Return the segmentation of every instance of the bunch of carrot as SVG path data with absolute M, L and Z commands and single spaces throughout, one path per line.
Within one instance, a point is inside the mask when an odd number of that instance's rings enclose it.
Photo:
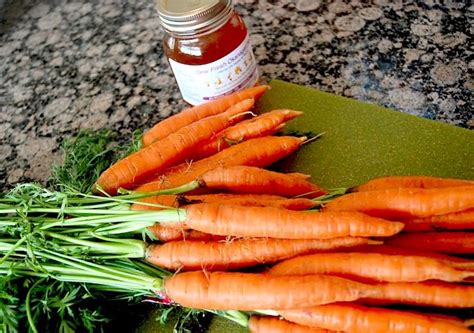
M 138 211 L 166 210 L 175 212 L 148 228 L 159 242 L 147 246 L 146 260 L 160 267 L 179 272 L 163 281 L 163 291 L 172 301 L 186 307 L 206 309 L 253 311 L 248 324 L 251 332 L 470 332 L 465 323 L 455 317 L 389 309 L 386 304 L 402 304 L 443 308 L 474 308 L 474 287 L 468 283 L 474 276 L 474 262 L 455 255 L 474 254 L 474 204 L 474 181 L 416 176 L 386 177 L 370 181 L 326 203 L 328 191 L 311 182 L 307 175 L 296 173 L 284 174 L 263 169 L 295 151 L 308 139 L 289 136 L 273 136 L 285 123 L 302 113 L 290 110 L 276 110 L 247 120 L 255 101 L 266 91 L 267 86 L 258 86 L 202 105 L 190 108 L 155 125 L 143 137 L 144 148 L 111 166 L 97 180 L 96 191 L 114 195 L 124 189 L 140 192 L 152 192 L 167 189 L 173 194 L 146 197 L 131 207 Z M 254 273 L 243 273 L 235 270 L 257 265 Z M 272 310 L 273 317 L 260 315 L 256 315 L 259 310 Z

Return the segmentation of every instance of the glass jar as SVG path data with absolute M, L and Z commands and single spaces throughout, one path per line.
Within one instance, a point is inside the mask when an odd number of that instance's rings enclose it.
M 249 40 L 248 31 L 242 19 L 234 9 L 231 0 L 158 0 L 157 5 L 161 23 L 165 30 L 163 46 L 171 67 L 184 100 L 191 105 L 196 105 L 255 85 L 258 80 L 258 72 L 256 63 Z

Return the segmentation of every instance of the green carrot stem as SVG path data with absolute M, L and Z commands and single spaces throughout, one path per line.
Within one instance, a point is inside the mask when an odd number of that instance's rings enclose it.
M 215 314 L 235 322 L 240 325 L 244 327 L 248 327 L 249 323 L 249 319 L 253 312 L 254 313 L 255 313 L 268 316 L 279 316 L 278 312 L 277 312 L 273 310 L 258 310 L 247 313 L 245 312 L 234 310 L 223 311 L 209 310 L 205 310 L 207 311 Z
M 129 204 L 113 202 L 106 202 L 104 203 L 100 203 L 88 205 L 81 205 L 80 207 L 84 209 L 94 209 L 107 208 L 114 209 L 122 207 L 124 207 L 124 211 L 125 209 L 129 209 L 130 205 Z
M 249 319 L 248 315 L 243 312 L 235 310 L 232 310 L 224 312 L 230 316 L 227 318 L 234 318 L 234 321 L 239 322 L 242 324 L 248 325 L 248 319 Z
M 5 262 L 0 266 L 0 270 L 6 271 L 9 270 L 14 272 L 21 271 L 29 271 L 40 274 L 40 276 L 47 276 L 49 274 L 73 277 L 74 276 L 89 277 L 97 279 L 103 279 L 112 283 L 117 282 L 110 278 L 110 274 L 106 275 L 98 271 L 91 271 L 85 274 L 83 267 L 70 265 L 68 266 L 58 264 L 46 263 L 42 263 L 41 265 L 45 272 L 38 272 L 24 260 L 17 260 Z M 147 278 L 146 282 L 153 282 L 154 284 L 156 278 L 131 267 L 121 266 L 118 267 L 108 266 L 116 272 L 121 272 L 130 273 L 132 278 L 143 276 Z M 124 282 L 125 283 L 135 284 L 137 282 L 130 279 Z
M 190 191 L 198 188 L 200 184 L 196 181 L 195 181 L 173 188 L 150 192 L 130 192 L 130 194 L 121 195 L 112 197 L 110 196 L 102 196 L 90 194 L 86 194 L 78 192 L 74 194 L 82 198 L 72 199 L 69 200 L 70 203 L 81 203 L 79 204 L 102 202 L 107 201 L 107 202 L 111 201 L 125 203 L 134 203 L 133 199 L 134 200 L 152 196 L 174 194 L 178 194 Z
M 152 276 L 159 276 L 163 278 L 163 279 L 168 276 L 172 276 L 172 273 L 162 268 L 155 266 L 153 266 L 147 263 L 141 261 L 137 261 L 136 260 L 132 261 L 127 261 L 132 264 L 134 268 L 135 267 L 141 271 Z
M 279 316 L 279 313 L 277 311 L 273 310 L 256 310 L 255 312 L 263 315 L 274 316 Z
M 345 194 L 347 192 L 347 188 L 334 188 L 327 191 L 330 193 L 311 199 L 319 203 L 324 203 L 329 201 L 335 197 Z
M 75 238 L 83 239 L 98 238 L 109 235 L 122 235 L 130 233 L 131 234 L 139 233 L 145 230 L 156 223 L 155 221 L 134 221 L 132 222 L 124 222 L 116 223 L 113 225 L 108 225 L 104 223 L 105 226 L 101 227 L 100 225 L 92 228 L 90 226 L 86 226 L 81 228 L 53 228 L 49 230 L 54 230 L 54 232 L 62 235 L 73 234 Z
M 24 262 L 25 257 L 22 261 L 18 260 L 4 262 L 0 267 L 0 270 L 12 270 L 15 272 L 21 270 L 31 271 L 35 272 L 31 266 Z M 67 267 L 60 265 L 51 264 L 43 263 L 42 268 L 46 271 L 50 273 L 67 274 L 71 275 L 78 274 L 78 269 L 76 268 Z M 40 274 L 46 274 L 43 276 L 48 276 L 47 273 L 44 273 L 36 272 Z
M 50 191 L 35 184 L 22 184 L 8 193 L 3 197 L 0 198 L 0 208 L 11 203 L 20 203 L 34 196 L 42 200 L 51 204 L 61 204 L 65 198 L 69 204 L 82 204 L 108 202 L 132 203 L 127 200 L 133 200 L 151 196 L 173 194 L 177 194 L 193 190 L 199 187 L 199 182 L 191 182 L 174 188 L 160 190 L 151 192 L 134 192 L 132 191 L 128 194 L 111 197 L 112 196 L 105 196 L 95 195 L 91 193 L 82 193 L 73 189 L 67 189 L 61 192 Z M 22 193 L 21 189 L 26 189 L 26 191 Z
M 139 278 L 143 280 L 148 282 L 153 283 L 157 282 L 157 278 L 162 279 L 170 275 L 168 271 L 149 266 L 137 261 L 124 260 L 120 261 L 115 261 L 110 264 L 106 266 L 83 260 L 78 258 L 65 256 L 60 254 L 60 256 L 67 259 L 68 258 L 73 261 L 87 265 L 103 271 L 109 272 L 113 275 L 119 273 L 129 276 L 133 278 Z M 143 267 L 144 265 L 148 267 L 148 271 L 144 273 L 142 269 L 137 269 L 137 267 Z
M 16 274 L 20 274 L 26 276 L 39 277 L 43 278 L 50 277 L 56 280 L 68 282 L 80 283 L 97 284 L 112 287 L 116 289 L 120 289 L 125 292 L 135 292 L 137 291 L 150 293 L 148 292 L 161 289 L 162 283 L 161 279 L 154 278 L 150 276 L 150 282 L 145 282 L 131 279 L 125 280 L 115 280 L 110 277 L 104 277 L 91 274 L 85 274 L 81 269 L 75 268 L 66 268 L 55 265 L 44 265 L 45 269 L 47 269 L 48 273 L 39 272 L 35 271 L 23 264 L 15 262 L 11 267 L 6 268 L 0 267 L 0 275 L 4 275 L 11 274 L 12 270 Z M 143 274 L 136 270 L 135 274 Z
M 54 230 L 55 233 L 62 234 L 74 234 L 76 239 L 77 238 L 82 238 L 86 239 L 95 237 L 91 235 L 91 227 L 84 226 L 86 227 L 70 228 L 53 228 L 49 230 Z
M 75 267 L 81 270 L 86 271 L 93 275 L 109 278 L 112 281 L 118 281 L 126 283 L 131 282 L 137 282 L 146 283 L 148 286 L 157 283 L 161 286 L 161 282 L 159 279 L 143 274 L 137 274 L 137 272 L 129 272 L 103 265 L 100 265 L 76 258 L 67 256 L 45 249 L 41 252 L 36 253 L 45 258 L 57 261 L 70 266 Z
M 0 226 L 3 227 L 9 226 L 13 226 L 17 225 L 18 222 L 10 219 L 7 220 L 3 219 L 1 220 L 0 221 Z
M 114 215 L 133 214 L 137 213 L 134 211 L 124 210 L 102 209 L 86 209 L 82 208 L 63 208 L 65 209 L 57 208 L 32 208 L 28 209 L 28 213 L 50 213 L 65 214 L 74 216 L 91 215 Z
M 95 284 L 100 285 L 109 286 L 113 286 L 116 290 L 119 289 L 123 292 L 140 292 L 150 294 L 154 290 L 158 290 L 161 288 L 157 288 L 157 284 L 151 285 L 146 285 L 142 283 L 128 283 L 125 281 L 113 281 L 109 279 L 98 277 L 86 275 L 62 274 L 54 274 L 48 275 L 43 273 L 43 277 L 49 277 L 59 281 L 77 283 Z M 37 276 L 42 276 L 33 271 L 29 272 L 23 271 L 22 274 L 24 275 Z
M 172 222 L 181 222 L 185 220 L 186 215 L 184 209 L 167 209 L 169 210 L 155 211 L 129 211 L 125 212 L 121 211 L 114 214 L 105 214 L 101 216 L 87 216 L 79 217 L 63 220 L 57 220 L 54 222 L 45 223 L 41 228 L 43 230 L 58 226 L 66 226 L 73 225 L 75 226 L 123 222 L 132 220 L 135 221 L 149 221 Z
M 38 331 L 35 325 L 31 312 L 31 308 L 30 304 L 31 294 L 32 292 L 36 287 L 38 285 L 44 281 L 44 279 L 40 279 L 34 283 L 28 291 L 25 301 L 25 306 L 26 310 L 27 318 L 30 328 L 34 333 L 38 333 Z
M 16 249 L 20 247 L 26 240 L 26 239 L 27 238 L 23 237 L 17 241 L 12 247 L 0 260 L 0 264 L 2 264 L 10 255 L 14 253 Z
M 37 277 L 46 278 L 50 275 L 49 274 L 37 272 L 29 270 L 26 270 L 18 269 L 14 271 L 16 274 L 24 276 Z M 5 269 L 1 268 L 0 271 L 0 275 L 6 275 L 4 276 L 11 274 L 11 269 Z
M 52 276 L 56 280 L 67 282 L 80 283 L 95 284 L 109 286 L 113 286 L 120 289 L 125 292 L 138 292 L 136 291 L 152 293 L 152 291 L 161 289 L 161 284 L 155 283 L 153 285 L 149 285 L 141 283 L 128 283 L 125 281 L 112 281 L 108 279 L 92 277 L 84 275 L 83 276 L 77 275 L 70 275 L 60 274 L 62 275 Z
M 153 196 L 159 195 L 178 194 L 183 193 L 197 189 L 201 186 L 199 181 L 195 180 L 177 187 L 173 188 L 150 192 L 131 192 L 131 194 L 122 195 L 117 197 L 120 199 L 124 199 L 131 200 L 143 198 Z
M 221 311 L 211 310 L 207 309 L 206 311 L 220 316 L 225 318 L 238 324 L 244 327 L 248 327 L 249 316 L 245 313 L 244 312 L 231 310 L 227 311 Z
M 125 222 L 109 226 L 97 228 L 94 232 L 98 235 L 111 235 L 124 234 L 134 232 L 145 229 L 145 228 L 153 226 L 157 222 L 153 221 L 141 221 L 137 222 Z
M 45 235 L 71 243 L 76 244 L 87 247 L 88 249 L 98 251 L 101 253 L 109 253 L 124 254 L 129 257 L 138 258 L 144 258 L 145 256 L 147 245 L 143 241 L 132 239 L 125 239 L 116 240 L 105 242 L 94 242 L 86 240 L 79 239 L 51 232 L 45 232 Z

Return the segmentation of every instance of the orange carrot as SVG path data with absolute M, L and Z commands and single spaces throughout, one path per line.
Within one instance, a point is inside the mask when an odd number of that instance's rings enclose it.
M 265 207 L 272 207 L 283 208 L 293 210 L 304 210 L 309 209 L 315 206 L 317 202 L 304 198 L 300 198 L 290 199 L 274 195 L 229 194 L 219 193 L 221 194 L 193 195 L 166 195 L 154 196 L 140 199 L 141 203 L 136 203 L 131 206 L 131 210 L 160 210 L 165 208 L 153 206 L 151 205 L 156 205 L 174 207 L 185 207 L 191 204 L 204 203 L 222 204 L 231 205 Z M 218 236 L 189 229 L 185 229 L 183 225 L 177 227 L 173 225 L 157 224 L 147 229 L 154 235 L 156 239 L 164 242 L 178 240 L 199 240 L 204 241 L 225 239 L 225 236 Z
M 193 230 L 164 225 L 158 223 L 150 227 L 147 228 L 153 235 L 156 239 L 162 242 L 166 242 L 183 240 L 190 241 L 215 241 L 224 240 L 227 238 L 224 236 L 218 236 Z
M 384 244 L 378 245 L 363 245 L 352 248 L 351 247 L 351 251 L 357 252 L 370 253 L 377 253 L 389 255 L 416 256 L 420 256 L 427 257 L 443 261 L 451 267 L 463 270 L 474 270 L 474 261 L 444 254 L 432 252 L 425 250 L 413 249 L 397 247 Z
M 173 207 L 184 207 L 191 204 L 204 203 L 217 203 L 244 206 L 271 207 L 284 208 L 292 210 L 304 210 L 312 208 L 316 206 L 318 202 L 305 198 L 298 198 L 290 199 L 276 195 L 254 194 L 241 194 L 217 193 L 215 194 L 193 195 L 162 195 L 149 197 L 140 199 L 140 203 L 136 203 L 131 206 L 131 210 L 159 210 L 163 208 L 152 206 L 155 205 L 161 205 Z
M 186 230 L 184 237 L 177 240 L 192 241 L 198 241 L 202 242 L 215 241 L 222 241 L 227 240 L 227 236 L 212 235 L 214 234 L 205 233 L 195 230 Z
M 249 320 L 249 327 L 250 333 L 329 333 L 329 331 L 325 329 L 314 328 L 293 323 L 290 322 L 277 317 L 263 316 L 258 316 L 252 315 Z
M 460 186 L 455 187 L 428 189 L 399 188 L 374 191 L 357 192 L 344 195 L 333 200 L 326 205 L 325 210 L 355 210 L 363 212 L 370 215 L 395 219 L 400 218 L 423 217 L 444 214 L 461 211 L 474 208 L 474 186 Z
M 340 301 L 350 301 L 373 296 L 373 287 L 337 277 L 315 275 L 299 276 L 273 276 L 255 273 L 225 272 L 211 272 L 195 271 L 179 273 L 164 280 L 164 285 L 165 294 L 173 301 L 185 307 L 205 309 L 227 310 L 284 309 L 291 309 L 297 307 L 306 307 Z
M 188 228 L 220 235 L 226 235 L 242 237 L 267 237 L 289 239 L 322 239 L 351 236 L 358 237 L 381 237 L 394 235 L 404 227 L 402 223 L 388 221 L 356 212 L 328 212 L 294 211 L 270 207 L 247 207 L 227 205 L 197 204 L 186 208 L 185 224 Z
M 353 189 L 353 191 L 365 191 L 382 190 L 392 188 L 441 188 L 445 187 L 468 186 L 474 186 L 474 181 L 470 180 L 424 176 L 389 176 L 387 177 L 382 177 L 373 179 L 364 184 Z
M 185 230 L 178 228 L 168 226 L 157 223 L 157 224 L 147 228 L 153 235 L 156 239 L 163 242 L 172 241 L 178 239 L 182 239 L 184 234 Z
M 208 171 L 200 176 L 199 180 L 203 187 L 239 193 L 260 194 L 273 194 L 285 197 L 290 197 L 306 195 L 308 197 L 317 197 L 328 193 L 319 186 L 301 178 L 297 177 L 260 168 L 247 166 L 229 166 L 231 167 L 218 168 Z
M 416 233 L 399 235 L 386 241 L 387 244 L 393 246 L 411 249 L 454 254 L 474 254 L 474 233 L 466 232 L 428 232 L 424 233 Z
M 224 97 L 196 106 L 184 110 L 179 113 L 161 121 L 154 126 L 144 134 L 143 139 L 144 147 L 171 134 L 188 125 L 207 117 L 219 114 L 225 111 L 233 105 L 246 99 L 252 99 L 256 100 L 261 97 L 269 87 L 267 86 L 256 86 Z
M 221 130 L 237 120 L 235 116 L 242 112 L 238 105 L 224 113 L 203 119 L 183 128 L 171 134 L 164 139 L 156 142 L 118 161 L 102 173 L 96 183 L 101 189 L 110 194 L 115 194 L 120 187 L 130 189 L 138 185 L 158 173 L 162 172 L 167 168 L 186 159 L 190 153 L 196 146 L 209 140 L 217 131 Z
M 195 160 L 197 160 L 208 157 L 232 145 L 248 139 L 272 135 L 284 126 L 284 122 L 292 119 L 302 114 L 302 112 L 284 109 L 282 110 L 275 110 L 265 113 L 254 118 L 243 121 L 222 131 L 215 140 L 205 145 L 198 147 L 194 152 L 193 156 Z
M 219 203 L 231 205 L 265 207 L 285 208 L 291 210 L 306 210 L 315 207 L 316 202 L 305 198 L 296 198 L 290 199 L 274 195 L 267 195 L 259 194 L 261 195 L 241 194 L 208 194 L 210 195 L 192 196 L 186 197 L 192 202 L 193 200 L 200 201 L 203 203 L 212 203 L 214 199 L 211 199 L 211 197 L 216 199 L 215 203 Z
M 406 282 L 396 282 L 374 285 L 374 288 L 378 288 L 380 294 L 370 299 L 378 301 L 402 304 L 407 304 L 448 308 L 467 308 L 474 307 L 474 286 L 456 284 L 436 281 L 414 283 Z
M 181 207 L 181 195 L 156 195 L 158 196 L 153 196 L 142 198 L 131 206 L 131 210 L 159 210 L 164 209 L 167 207 L 172 207 L 177 208 Z M 160 206 L 167 206 L 165 207 L 157 207 Z
M 185 184 L 196 179 L 207 171 L 219 167 L 223 167 L 237 165 L 245 165 L 259 167 L 266 167 L 296 151 L 306 139 L 305 137 L 299 138 L 288 136 L 274 137 L 270 136 L 260 138 L 252 139 L 230 147 L 210 157 L 190 164 L 184 163 L 178 166 L 171 168 L 164 174 L 157 177 L 150 182 L 138 188 L 137 191 L 144 192 L 155 191 L 161 189 L 174 187 Z
M 474 272 L 468 272 L 455 269 L 445 261 L 428 257 L 399 255 L 391 255 L 375 253 L 356 253 L 320 253 L 297 257 L 281 262 L 270 269 L 269 273 L 275 275 L 292 275 L 323 274 L 339 276 L 363 282 L 372 281 L 405 282 L 416 282 L 434 279 L 451 282 L 459 282 L 469 277 L 474 276 Z
M 336 331 L 345 331 L 353 333 L 448 333 L 467 333 L 472 332 L 464 326 L 463 322 L 455 318 L 443 319 L 413 312 L 367 307 L 354 304 L 341 304 L 331 304 L 297 310 L 291 310 L 279 311 L 284 318 L 290 321 L 303 325 L 325 328 Z
M 474 229 L 474 209 L 468 209 L 468 210 L 452 213 L 442 215 L 438 215 L 415 219 L 407 220 L 404 221 L 405 225 L 404 231 L 410 232 L 429 231 L 455 230 Z
M 130 209 L 133 210 L 159 210 L 166 209 L 166 207 L 161 207 L 164 206 L 178 208 L 184 206 L 183 204 L 184 196 L 178 195 L 159 195 L 155 196 L 151 196 L 143 198 L 137 200 L 137 202 L 133 203 Z
M 311 177 L 311 175 L 307 174 L 305 174 L 297 172 L 292 172 L 294 173 L 287 173 L 287 175 L 291 175 L 293 177 L 300 178 L 306 180 L 310 179 Z
M 220 241 L 209 242 L 187 241 L 179 241 L 169 242 L 163 245 L 153 244 L 148 247 L 146 260 L 155 265 L 173 270 L 194 270 L 198 269 L 213 270 L 227 270 L 253 266 L 290 258 L 297 255 L 321 251 L 326 251 L 368 243 L 368 238 L 356 238 L 348 237 L 325 240 L 310 239 L 306 240 L 290 239 L 237 239 L 224 242 Z

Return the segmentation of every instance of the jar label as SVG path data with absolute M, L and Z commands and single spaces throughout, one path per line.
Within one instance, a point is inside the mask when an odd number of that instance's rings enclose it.
M 243 42 L 232 52 L 220 59 L 208 64 L 202 65 L 186 65 L 169 59 L 170 65 L 174 74 L 184 100 L 193 105 L 200 104 L 220 97 L 252 86 L 256 84 L 258 79 L 258 72 L 255 58 L 253 54 L 248 35 Z

